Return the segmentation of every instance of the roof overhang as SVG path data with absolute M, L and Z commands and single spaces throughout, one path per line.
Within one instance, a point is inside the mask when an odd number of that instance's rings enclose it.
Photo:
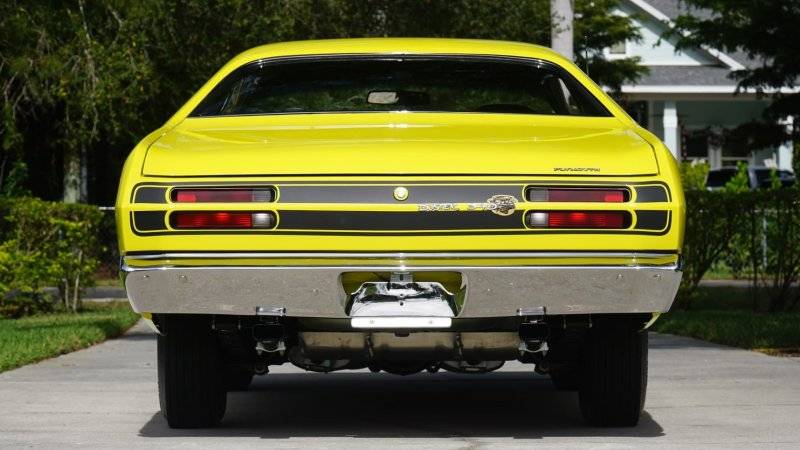
M 777 93 L 791 94 L 800 93 L 800 87 L 764 90 L 760 93 L 754 89 L 741 90 L 737 94 L 735 85 L 623 85 L 620 90 L 626 97 L 635 98 L 657 100 L 748 100 L 757 99 L 764 95 L 771 95 Z
M 670 28 L 675 28 L 675 23 L 671 18 L 648 3 L 644 0 L 627 0 L 631 3 L 657 20 L 663 23 Z M 733 71 L 738 70 L 742 70 L 746 68 L 745 66 L 720 50 L 705 45 L 701 45 L 700 48 L 724 64 Z

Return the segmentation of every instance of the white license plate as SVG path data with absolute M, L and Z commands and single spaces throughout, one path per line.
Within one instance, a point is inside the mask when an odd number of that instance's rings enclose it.
M 449 328 L 452 324 L 452 319 L 449 317 L 353 317 L 351 320 L 351 327 L 359 329 L 402 329 Z

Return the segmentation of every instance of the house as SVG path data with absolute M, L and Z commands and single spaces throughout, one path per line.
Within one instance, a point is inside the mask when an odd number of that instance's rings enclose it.
M 609 59 L 639 56 L 642 64 L 649 69 L 649 73 L 638 80 L 636 84 L 623 86 L 622 90 L 629 112 L 635 119 L 662 139 L 678 160 L 689 161 L 700 160 L 707 161 L 712 168 L 734 165 L 739 161 L 791 170 L 793 144 L 788 142 L 776 148 L 743 149 L 734 142 L 723 143 L 715 137 L 723 130 L 760 118 L 769 100 L 757 98 L 755 92 L 744 92 L 734 95 L 736 82 L 729 77 L 732 71 L 758 64 L 743 53 L 726 53 L 710 47 L 676 51 L 674 38 L 663 38 L 664 32 L 668 31 L 677 15 L 688 12 L 679 0 L 622 0 L 615 14 L 627 15 L 640 30 L 642 38 L 640 42 L 626 42 L 604 50 L 605 57 Z

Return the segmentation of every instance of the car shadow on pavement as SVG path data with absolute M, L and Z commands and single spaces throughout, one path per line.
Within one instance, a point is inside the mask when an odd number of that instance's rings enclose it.
M 664 436 L 663 428 L 645 411 L 638 426 L 631 428 L 591 428 L 581 421 L 575 393 L 554 390 L 548 378 L 525 372 L 500 372 L 483 375 L 461 375 L 448 373 L 424 374 L 403 377 L 390 375 L 353 372 L 341 372 L 333 374 L 300 373 L 296 374 L 275 373 L 256 378 L 249 392 L 233 392 L 228 395 L 228 414 L 217 429 L 170 430 L 160 413 L 156 413 L 140 430 L 140 435 L 146 437 L 206 436 L 211 437 L 258 437 L 266 439 L 283 439 L 305 437 L 409 438 L 484 437 L 510 437 L 520 439 L 535 439 L 552 436 L 598 436 L 653 437 Z

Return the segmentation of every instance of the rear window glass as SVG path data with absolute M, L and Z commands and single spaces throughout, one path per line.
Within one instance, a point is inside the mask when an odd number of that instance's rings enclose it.
M 219 83 L 191 114 L 196 117 L 207 116 L 355 112 L 415 111 L 424 112 L 467 112 L 591 116 L 611 116 L 600 102 L 564 70 L 552 64 L 534 60 L 519 60 L 488 58 L 417 57 L 304 58 L 253 62 L 236 70 Z

